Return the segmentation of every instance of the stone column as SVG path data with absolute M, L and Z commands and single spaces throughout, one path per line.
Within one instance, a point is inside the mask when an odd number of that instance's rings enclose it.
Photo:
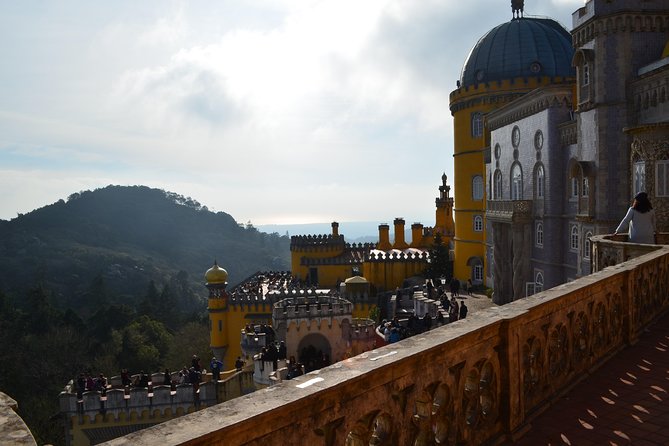
M 494 264 L 494 297 L 493 301 L 497 304 L 503 304 L 512 301 L 511 277 L 512 277 L 510 268 L 508 267 L 511 263 L 511 249 L 509 235 L 510 227 L 508 224 L 493 222 Z
M 512 235 L 513 239 L 512 244 L 512 263 L 513 285 L 513 301 L 525 297 L 525 288 L 526 282 L 533 281 L 530 272 L 531 242 L 531 235 L 528 224 L 522 223 L 514 223 L 512 226 Z

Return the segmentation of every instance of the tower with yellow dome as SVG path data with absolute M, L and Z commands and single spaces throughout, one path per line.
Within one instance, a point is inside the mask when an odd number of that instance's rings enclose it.
M 210 326 L 210 346 L 215 356 L 224 362 L 230 341 L 228 334 L 227 311 L 228 313 L 228 295 L 226 290 L 228 275 L 227 271 L 219 266 L 215 260 L 214 265 L 205 273 L 206 286 L 209 290 L 208 297 L 208 310 Z
M 471 279 L 475 283 L 491 284 L 486 258 L 486 228 L 485 217 L 489 178 L 485 177 L 485 161 L 490 158 L 490 133 L 485 124 L 488 113 L 510 102 L 539 87 L 573 79 L 571 36 L 565 28 L 554 20 L 546 18 L 522 17 L 522 4 L 511 20 L 496 27 L 480 38 L 465 61 L 457 87 L 450 95 L 450 110 L 454 120 L 454 181 L 455 199 L 454 276 L 461 280 Z

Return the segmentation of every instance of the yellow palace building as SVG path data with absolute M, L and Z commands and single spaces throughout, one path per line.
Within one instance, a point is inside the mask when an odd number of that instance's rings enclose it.
M 490 158 L 490 132 L 485 126 L 486 115 L 537 88 L 554 83 L 559 83 L 571 76 L 571 36 L 564 27 L 552 19 L 519 16 L 494 28 L 480 38 L 465 61 L 457 87 L 450 95 L 450 110 L 454 120 L 454 212 L 455 226 L 454 249 L 454 276 L 461 280 L 471 279 L 475 284 L 485 284 L 491 286 L 489 263 L 486 259 L 486 224 L 485 220 L 486 200 L 490 192 L 491 179 L 485 177 L 485 164 Z

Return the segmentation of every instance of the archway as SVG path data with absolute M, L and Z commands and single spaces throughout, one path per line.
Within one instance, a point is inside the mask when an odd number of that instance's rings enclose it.
M 331 358 L 331 345 L 326 337 L 319 333 L 312 333 L 308 334 L 300 340 L 297 351 L 298 353 L 298 361 L 303 364 L 305 368 L 305 372 L 309 372 L 313 370 L 317 370 L 330 364 Z

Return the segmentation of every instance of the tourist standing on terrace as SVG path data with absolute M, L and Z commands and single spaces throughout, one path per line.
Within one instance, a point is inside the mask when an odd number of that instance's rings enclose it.
M 629 242 L 636 243 L 655 244 L 656 224 L 655 213 L 646 192 L 640 192 L 635 196 L 632 204 L 627 213 L 614 232 L 614 236 L 626 226 L 628 226 Z

